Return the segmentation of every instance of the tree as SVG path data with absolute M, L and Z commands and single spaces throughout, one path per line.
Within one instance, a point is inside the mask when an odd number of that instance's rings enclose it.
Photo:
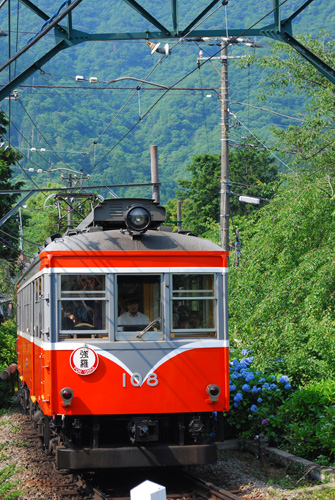
M 219 222 L 220 210 L 220 187 L 221 165 L 220 155 L 207 155 L 195 156 L 192 164 L 187 166 L 187 170 L 191 173 L 191 180 L 178 180 L 179 184 L 185 190 L 176 192 L 181 199 L 185 201 L 185 208 L 182 215 L 183 225 L 189 227 L 196 233 L 200 235 L 212 227 L 213 223 Z M 270 199 L 274 194 L 278 178 L 277 167 L 269 152 L 263 149 L 257 149 L 252 145 L 248 144 L 240 148 L 237 148 L 231 151 L 229 159 L 231 191 Z M 254 206 L 241 204 L 236 196 L 230 196 L 231 215 L 244 215 L 255 210 Z
M 229 298 L 231 340 L 256 353 L 263 368 L 272 368 L 269 364 L 280 358 L 281 362 L 277 368 L 287 372 L 296 383 L 304 383 L 310 380 L 332 378 L 335 373 L 335 307 L 334 236 L 335 228 L 333 186 L 328 184 L 328 180 L 321 172 L 294 176 L 286 176 L 275 197 L 262 211 L 262 215 L 253 229 L 254 235 L 245 243 L 244 256 L 238 268 L 231 268 Z
M 288 92 L 293 93 L 303 104 L 297 117 L 300 123 L 286 127 L 277 127 L 273 128 L 274 135 L 278 138 L 276 149 L 289 156 L 291 160 L 291 164 L 299 168 L 304 167 L 332 172 L 335 166 L 334 143 L 335 139 L 334 124 L 335 117 L 334 108 L 334 84 L 324 76 L 287 44 L 273 43 L 271 54 L 257 60 L 258 67 L 269 69 L 268 76 L 265 81 L 265 89 L 260 98 L 264 100 L 269 96 L 275 94 L 279 101 Z M 313 39 L 309 36 L 298 38 L 302 43 L 331 67 L 335 66 L 335 41 L 328 36 L 325 32 L 321 31 L 318 37 Z M 248 64 L 256 60 L 254 57 L 248 60 Z
M 6 127 L 8 123 L 3 112 L 0 109 L 0 138 L 1 142 L 0 153 L 0 189 L 9 190 L 15 190 L 19 189 L 23 186 L 23 182 L 12 183 L 13 172 L 11 166 L 21 159 L 22 156 L 6 145 L 2 140 L 6 132 Z M 17 240 L 19 232 L 18 221 L 13 217 L 1 227 L 0 246 L 0 258 L 11 259 L 17 258 L 18 254 L 16 247 Z M 1 195 L 0 212 L 0 219 L 8 213 L 19 196 L 19 194 L 12 195 Z

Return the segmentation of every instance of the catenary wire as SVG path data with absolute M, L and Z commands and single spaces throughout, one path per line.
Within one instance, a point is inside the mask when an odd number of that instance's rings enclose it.
M 61 159 L 57 153 L 53 151 L 53 149 L 49 142 L 47 140 L 42 133 L 39 128 L 34 121 L 25 107 L 20 99 L 18 99 L 18 101 L 32 123 L 38 132 L 45 142 L 54 153 L 55 155 L 61 163 L 62 162 L 67 168 L 68 166 L 65 161 Z
M 163 93 L 156 101 L 144 114 L 141 119 L 136 121 L 134 124 L 109 150 L 90 170 L 90 172 L 98 165 L 122 142 L 151 111 L 170 90 L 175 87 L 184 80 L 192 74 L 197 70 L 199 66 L 201 67 L 214 57 L 221 52 L 221 48 L 217 52 L 212 55 L 211 58 L 204 61 L 198 66 L 194 68 L 167 89 Z M 265 15 L 258 20 L 249 27 L 242 31 L 242 33 L 237 36 L 233 37 L 226 45 L 230 45 L 245 33 L 251 29 L 281 6 L 285 4 L 289 0 L 284 0 L 278 6 L 274 8 Z M 160 61 L 159 61 L 152 70 L 146 78 L 147 79 L 157 66 Z M 197 26 L 195 26 L 190 32 L 186 34 L 183 38 L 187 37 Z M 182 40 L 181 38 L 176 44 L 171 47 L 171 50 Z M 288 166 L 284 164 L 284 165 L 291 170 Z M 277 160 L 281 161 L 280 159 Z
M 260 140 L 249 128 L 245 125 L 243 123 L 233 112 L 229 112 L 241 125 L 242 126 L 247 130 L 249 134 L 253 136 L 257 142 L 258 142 L 273 156 L 288 169 L 294 173 L 297 173 L 291 168 L 277 156 L 261 141 Z

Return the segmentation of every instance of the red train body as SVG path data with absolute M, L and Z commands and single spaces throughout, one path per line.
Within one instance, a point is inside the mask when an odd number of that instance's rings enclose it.
M 27 269 L 19 282 L 18 301 L 18 368 L 22 385 L 22 403 L 30 412 L 47 451 L 55 454 L 57 467 L 71 469 L 90 469 L 111 467 L 158 466 L 195 464 L 216 461 L 215 437 L 222 439 L 222 410 L 229 410 L 229 378 L 228 339 L 224 336 L 223 280 L 227 279 L 227 254 L 218 246 L 190 235 L 167 232 L 158 228 L 164 217 L 164 209 L 147 200 L 117 200 L 106 200 L 76 229 L 66 235 L 53 237 Z M 135 222 L 127 221 L 133 213 Z M 137 214 L 147 216 L 147 222 Z

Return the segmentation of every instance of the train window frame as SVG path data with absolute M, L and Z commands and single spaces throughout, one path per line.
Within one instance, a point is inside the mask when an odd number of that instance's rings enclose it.
M 33 319 L 33 336 L 40 339 L 42 335 L 42 331 L 44 327 L 44 305 L 42 300 L 44 291 L 44 276 L 42 275 L 33 280 L 33 292 L 34 296 L 33 305 L 33 311 L 32 315 Z
M 60 273 L 57 277 L 57 302 L 58 334 L 60 340 L 86 339 L 105 340 L 109 339 L 108 300 L 108 295 L 107 291 L 108 285 L 108 274 L 96 272 L 92 273 L 83 272 L 77 273 Z M 81 321 L 76 325 L 72 326 L 70 321 L 68 321 L 69 328 L 64 327 L 63 322 L 65 318 L 64 313 L 64 304 L 67 303 L 73 308 L 76 302 L 81 303 L 82 309 L 85 308 L 86 312 L 91 309 L 91 322 Z M 97 309 L 102 323 L 101 328 L 95 328 L 93 317 L 96 306 L 101 303 L 101 309 L 99 305 Z M 74 290 L 62 290 L 62 284 L 66 281 L 76 283 L 78 288 Z M 95 289 L 87 287 L 88 282 L 95 280 L 99 286 Z M 86 282 L 86 287 L 84 290 L 84 282 Z M 92 302 L 92 307 L 88 306 Z
M 219 283 L 218 278 L 218 273 L 212 272 L 173 272 L 170 276 L 170 317 L 171 331 L 170 335 L 171 339 L 192 338 L 207 338 L 218 339 L 218 319 L 217 315 L 218 287 Z M 186 307 L 186 304 L 192 301 L 197 301 L 200 306 L 199 301 L 207 301 L 208 307 L 211 303 L 211 313 L 213 324 L 214 325 L 207 328 L 201 327 L 197 328 L 185 325 L 185 328 L 179 328 L 174 325 L 174 304 L 178 302 L 183 302 L 179 307 Z M 186 289 L 180 290 L 174 289 L 174 277 L 179 277 L 182 276 L 194 277 L 212 276 L 213 284 L 211 290 L 213 294 L 204 294 L 210 290 L 208 289 Z M 190 316 L 196 312 L 200 315 L 199 306 L 197 311 L 193 310 L 191 305 L 190 312 Z
M 114 338 L 116 342 L 123 341 L 160 341 L 164 340 L 164 319 L 165 315 L 164 298 L 164 273 L 158 272 L 150 272 L 142 273 L 115 273 L 115 294 L 114 315 L 115 319 Z M 133 281 L 132 285 L 133 291 L 128 290 L 129 296 L 137 296 L 139 293 L 139 303 L 144 306 L 139 308 L 141 313 L 146 315 L 153 322 L 158 317 L 150 318 L 146 313 L 150 314 L 146 308 L 151 309 L 151 312 L 155 312 L 155 301 L 154 297 L 155 293 L 153 286 L 150 296 L 144 297 L 144 291 L 141 298 L 138 289 L 136 292 L 136 285 L 141 286 L 158 285 L 158 297 L 159 301 L 157 302 L 159 310 L 159 323 L 154 323 L 149 330 L 145 330 L 145 324 L 141 325 L 141 329 L 131 329 L 131 325 L 119 325 L 118 320 L 121 314 L 122 307 L 120 304 L 127 300 L 120 300 L 121 296 L 125 293 L 126 280 Z M 121 292 L 120 281 L 124 280 L 123 286 L 125 286 Z M 122 327 L 126 327 L 128 331 L 122 330 Z M 155 284 L 154 278 L 160 281 Z

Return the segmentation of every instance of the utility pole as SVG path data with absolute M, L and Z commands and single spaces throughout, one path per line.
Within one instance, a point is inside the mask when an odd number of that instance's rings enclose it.
M 229 252 L 229 220 L 230 214 L 229 197 L 230 193 L 229 184 L 229 94 L 228 71 L 228 58 L 243 57 L 245 56 L 228 56 L 227 49 L 229 43 L 254 47 L 260 46 L 248 39 L 236 38 L 222 38 L 220 42 L 221 48 L 219 57 L 203 57 L 202 49 L 197 60 L 200 69 L 200 61 L 213 60 L 220 60 L 221 66 L 221 72 L 220 76 L 221 82 L 221 86 L 219 98 L 221 105 L 221 166 L 220 189 L 220 242 L 222 247 L 225 252 Z M 226 273 L 223 278 L 223 329 L 224 339 L 228 339 L 228 274 Z
M 72 211 L 73 213 L 72 199 L 69 195 L 66 199 L 67 207 L 67 228 L 72 230 L 73 226 L 73 222 Z M 63 176 L 62 174 L 61 178 L 62 182 L 63 180 L 68 181 L 68 186 L 69 194 L 71 193 L 72 185 L 72 175 L 70 172 L 67 177 Z
M 226 251 L 229 251 L 229 169 L 229 97 L 228 74 L 227 42 L 223 40 L 221 42 L 221 94 L 220 98 L 221 102 L 221 167 L 220 190 L 220 240 L 222 248 Z

